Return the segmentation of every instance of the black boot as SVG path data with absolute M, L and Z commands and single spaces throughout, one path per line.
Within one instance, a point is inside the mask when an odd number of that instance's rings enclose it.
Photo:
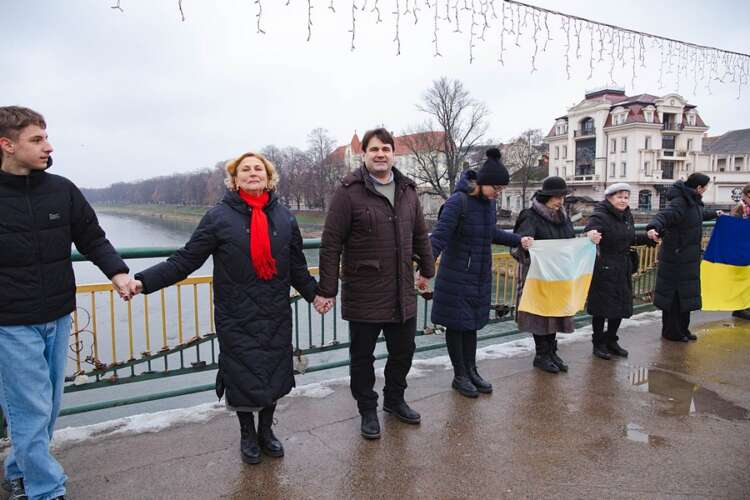
M 607 352 L 612 356 L 628 357 L 628 351 L 621 347 L 618 343 L 619 337 L 617 336 L 617 332 L 622 320 L 621 318 L 609 318 L 607 321 L 607 329 L 605 337 L 605 343 Z
M 262 451 L 267 455 L 273 457 L 284 457 L 284 450 L 281 443 L 274 434 L 272 430 L 273 421 L 273 417 L 275 409 L 275 405 L 263 409 L 259 412 L 258 443 Z
M 550 337 L 548 341 L 550 346 L 550 357 L 552 361 L 558 368 L 562 372 L 568 372 L 568 366 L 557 354 L 557 346 L 556 333 L 548 337 Z
M 464 365 L 466 368 L 468 376 L 471 382 L 476 388 L 478 392 L 487 394 L 492 392 L 492 384 L 482 378 L 478 372 L 476 365 L 477 335 L 476 331 L 468 331 L 464 333 L 462 340 L 463 342 Z
M 544 336 L 534 335 L 534 338 L 536 346 L 536 354 L 533 362 L 533 366 L 549 373 L 558 373 L 561 371 L 558 367 L 552 360 L 549 354 L 549 345 Z
M 593 349 L 593 355 L 602 359 L 606 360 L 610 360 L 611 356 L 605 344 L 594 344 Z
M 454 372 L 454 378 L 452 382 L 452 387 L 465 397 L 474 398 L 478 397 L 478 392 L 477 388 L 470 379 L 465 362 L 464 347 L 464 342 L 463 337 L 467 333 L 447 328 L 446 333 L 446 345 L 453 368 Z
M 361 413 L 361 435 L 367 439 L 376 439 L 380 438 L 380 426 L 376 410 L 371 410 Z
M 242 460 L 248 464 L 258 464 L 261 460 L 261 450 L 258 444 L 258 439 L 255 428 L 253 412 L 236 412 L 240 421 L 241 431 L 241 441 L 240 445 Z
M 628 351 L 623 348 L 618 344 L 617 340 L 615 340 L 610 342 L 606 344 L 606 349 L 609 354 L 622 357 L 628 357 Z
M 8 498 L 10 500 L 27 500 L 27 496 L 25 490 L 24 482 L 23 478 L 18 478 L 11 480 L 4 480 L 2 484 L 3 489 L 4 489 L 10 494 Z
M 401 401 L 391 402 L 384 401 L 383 406 L 384 412 L 394 416 L 403 422 L 416 425 L 421 423 L 421 415 L 413 409 L 402 399 Z

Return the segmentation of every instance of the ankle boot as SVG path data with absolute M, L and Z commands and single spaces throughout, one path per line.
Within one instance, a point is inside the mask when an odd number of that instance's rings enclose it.
M 253 414 L 250 412 L 238 412 L 238 418 L 240 419 L 241 433 L 241 443 L 240 441 L 241 456 L 244 463 L 251 464 L 258 464 L 261 460 L 261 450 L 258 444 L 258 439 L 255 428 Z
M 481 377 L 477 370 L 477 366 L 473 365 L 468 370 L 470 380 L 474 385 L 479 392 L 487 394 L 493 391 L 492 384 L 487 381 Z
M 550 356 L 550 349 L 549 345 L 544 337 L 535 335 L 536 350 L 536 354 L 533 362 L 533 366 L 549 373 L 559 373 L 560 371 L 559 367 L 553 362 Z
M 273 457 L 284 457 L 284 451 L 283 446 L 272 431 L 273 417 L 275 409 L 275 404 L 274 406 L 263 408 L 259 413 L 258 443 L 262 451 L 267 455 Z
M 606 360 L 610 360 L 611 356 L 605 344 L 601 343 L 602 344 L 594 344 L 592 352 L 594 356 L 598 357 L 598 358 Z
M 623 357 L 628 357 L 628 351 L 623 348 L 618 344 L 617 340 L 607 342 L 606 346 L 606 350 L 612 355 Z
M 461 394 L 466 397 L 475 398 L 479 396 L 478 388 L 474 385 L 469 377 L 464 375 L 459 376 L 454 376 L 452 383 L 452 387 Z
M 549 342 L 550 348 L 550 357 L 552 361 L 558 368 L 562 372 L 568 372 L 568 365 L 564 361 L 564 360 L 557 355 L 557 340 L 552 336 Z

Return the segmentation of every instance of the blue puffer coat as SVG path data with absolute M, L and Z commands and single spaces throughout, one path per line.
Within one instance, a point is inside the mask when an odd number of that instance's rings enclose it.
M 439 219 L 430 238 L 434 257 L 442 256 L 435 283 L 431 318 L 432 322 L 454 330 L 469 331 L 479 330 L 488 323 L 492 281 L 492 243 L 514 247 L 520 245 L 520 237 L 496 227 L 496 203 L 483 197 L 468 196 L 471 181 L 476 179 L 476 172 L 468 169 L 462 175 L 453 194 L 445 203 Z

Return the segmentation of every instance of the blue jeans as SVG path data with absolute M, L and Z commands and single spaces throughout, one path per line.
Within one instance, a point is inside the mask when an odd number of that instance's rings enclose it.
M 50 499 L 64 494 L 67 477 L 61 466 L 50 454 L 49 446 L 62 398 L 71 322 L 70 314 L 43 324 L 12 326 L 0 326 L 0 404 L 7 420 L 12 447 L 5 461 L 5 478 L 10 480 L 23 477 L 29 499 Z

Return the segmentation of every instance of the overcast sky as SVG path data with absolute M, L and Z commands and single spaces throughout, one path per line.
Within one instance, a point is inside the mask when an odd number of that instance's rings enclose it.
M 374 12 L 357 12 L 355 51 L 351 51 L 351 1 L 335 0 L 336 14 L 326 8 L 331 0 L 314 0 L 312 38 L 307 42 L 307 2 L 293 0 L 263 0 L 262 35 L 256 32 L 257 5 L 251 0 L 182 0 L 186 20 L 181 22 L 176 0 L 121 0 L 122 12 L 110 8 L 114 0 L 0 0 L 2 12 L 3 76 L 0 80 L 0 105 L 27 105 L 45 114 L 51 141 L 56 150 L 54 170 L 86 188 L 209 167 L 218 161 L 267 145 L 304 147 L 308 132 L 322 126 L 342 145 L 355 133 L 382 123 L 397 133 L 425 118 L 414 107 L 432 80 L 444 75 L 461 80 L 475 98 L 485 102 L 491 111 L 489 138 L 505 141 L 527 128 L 541 128 L 546 134 L 555 119 L 583 97 L 585 89 L 609 84 L 609 65 L 601 63 L 589 80 L 587 46 L 578 61 L 573 53 L 570 81 L 565 77 L 563 33 L 555 22 L 547 52 L 539 54 L 536 73 L 530 73 L 533 44 L 528 29 L 517 46 L 506 36 L 505 66 L 498 62 L 499 37 L 493 29 L 484 43 L 477 40 L 473 64 L 468 63 L 468 18 L 464 18 L 463 33 L 457 34 L 442 24 L 438 39 L 442 57 L 433 57 L 431 13 L 423 9 L 416 27 L 412 16 L 401 18 L 401 56 L 395 56 L 393 0 L 379 0 L 383 22 L 376 25 Z M 750 2 L 686 0 L 565 0 L 528 0 L 529 3 L 668 37 L 745 53 L 749 52 Z M 697 106 L 712 135 L 750 126 L 750 88 L 738 101 L 736 85 L 714 83 L 710 95 L 701 83 L 694 95 L 692 81 L 665 78 L 663 89 L 658 88 L 659 50 L 649 47 L 646 63 L 632 87 L 630 69 L 617 64 L 615 79 L 631 95 L 645 93 L 661 95 L 676 91 Z

